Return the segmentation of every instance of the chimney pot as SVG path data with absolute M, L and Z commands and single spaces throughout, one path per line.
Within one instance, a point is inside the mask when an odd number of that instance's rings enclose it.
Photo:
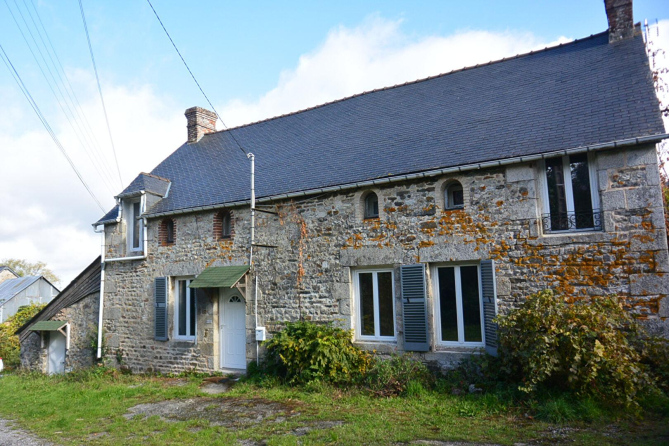
M 609 41 L 610 43 L 629 38 L 633 36 L 634 32 L 632 0 L 604 0 L 608 22 L 609 30 Z
M 216 131 L 216 127 L 217 115 L 213 112 L 200 107 L 191 107 L 184 112 L 187 119 L 187 127 L 188 143 L 198 142 L 205 134 L 211 133 Z

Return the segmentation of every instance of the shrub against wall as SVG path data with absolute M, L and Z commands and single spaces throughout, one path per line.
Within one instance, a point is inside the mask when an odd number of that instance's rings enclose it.
M 654 387 L 653 369 L 641 362 L 650 343 L 641 341 L 643 335 L 636 320 L 623 307 L 621 300 L 613 296 L 595 297 L 588 301 L 569 303 L 566 298 L 548 290 L 529 297 L 522 306 L 506 315 L 498 317 L 501 356 L 504 373 L 521 383 L 520 390 L 530 393 L 541 387 L 572 391 L 582 395 L 621 403 L 628 405 L 634 404 L 641 394 Z M 667 359 L 667 341 L 664 348 Z
M 367 370 L 371 361 L 371 356 L 357 348 L 351 343 L 351 332 L 326 324 L 318 324 L 301 321 L 287 324 L 285 328 L 263 344 L 267 349 L 265 367 L 289 384 L 302 384 L 314 381 L 323 381 L 337 384 L 353 382 Z
M 42 309 L 47 305 L 45 304 L 32 304 L 20 307 L 16 314 L 8 318 L 4 323 L 0 324 L 0 358 L 3 358 L 4 366 L 8 368 L 14 368 L 20 365 L 20 345 L 18 336 L 15 335 L 16 330 L 23 325 Z

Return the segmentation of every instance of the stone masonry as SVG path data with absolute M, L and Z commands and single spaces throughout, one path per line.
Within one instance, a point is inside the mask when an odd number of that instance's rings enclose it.
M 70 348 L 66 351 L 65 364 L 65 370 L 68 371 L 86 368 L 93 365 L 96 352 L 94 346 L 97 341 L 97 330 L 99 303 L 99 294 L 95 293 L 59 311 L 51 320 L 70 322 Z M 37 332 L 31 332 L 21 343 L 21 364 L 23 368 L 46 372 L 48 357 L 48 332 L 43 332 L 44 342 L 42 343 L 41 334 Z
M 352 277 L 357 267 L 394 267 L 397 342 L 360 344 L 380 352 L 403 352 L 399 265 L 419 263 L 435 264 L 495 259 L 498 308 L 503 313 L 536 291 L 551 288 L 576 300 L 584 297 L 614 294 L 626 297 L 630 310 L 640 317 L 651 332 L 668 336 L 668 251 L 655 149 L 650 145 L 595 153 L 598 189 L 603 213 L 603 230 L 543 234 L 540 222 L 542 200 L 539 185 L 540 172 L 537 162 L 463 172 L 457 175 L 428 178 L 385 186 L 270 203 L 277 214 L 256 213 L 256 242 L 277 247 L 254 249 L 255 274 L 245 279 L 243 290 L 246 301 L 247 362 L 256 358 L 253 282 L 258 283 L 258 324 L 271 332 L 294 320 L 332 321 L 345 328 L 353 328 L 355 322 Z M 149 220 L 147 259 L 106 264 L 104 324 L 109 352 L 122 351 L 124 361 L 133 371 L 155 370 L 175 372 L 191 369 L 212 371 L 219 369 L 218 291 L 198 293 L 197 342 L 154 341 L 153 283 L 155 277 L 170 276 L 168 314 L 170 339 L 174 331 L 174 278 L 193 278 L 209 266 L 248 264 L 250 213 L 249 206 L 231 208 L 232 238 L 218 238 L 213 228 L 218 209 L 173 215 L 176 237 L 174 245 L 160 244 L 159 227 L 163 217 Z M 473 350 L 435 347 L 433 283 L 428 279 L 429 333 L 433 334 L 432 351 L 421 355 L 446 367 Z M 125 224 L 105 225 L 106 258 L 125 256 Z M 455 179 L 463 185 L 464 208 L 444 210 L 444 188 Z M 363 219 L 363 195 L 372 189 L 379 198 L 379 219 Z

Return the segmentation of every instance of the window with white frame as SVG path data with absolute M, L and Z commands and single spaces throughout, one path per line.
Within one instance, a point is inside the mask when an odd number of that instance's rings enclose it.
M 450 265 L 433 267 L 434 287 L 436 294 L 435 304 L 436 308 L 435 314 L 438 344 L 450 346 L 469 346 L 476 347 L 484 345 L 483 306 L 482 308 L 479 265 Z
M 130 251 L 140 251 L 143 249 L 142 242 L 143 223 L 141 217 L 142 210 L 141 207 L 141 200 L 137 199 L 129 202 L 127 208 L 128 221 L 127 222 L 127 237 Z
M 362 270 L 355 273 L 354 278 L 356 317 L 356 337 L 361 340 L 375 340 L 390 341 L 396 339 L 393 271 L 389 270 Z
M 588 230 L 601 230 L 602 226 L 597 183 L 597 178 L 593 169 L 594 163 L 589 153 L 577 154 L 545 159 L 541 179 L 543 190 L 544 211 L 542 217 L 543 229 L 546 232 Z
M 192 279 L 181 279 L 175 281 L 175 299 L 174 312 L 175 320 L 174 324 L 175 330 L 175 338 L 183 340 L 195 340 L 196 332 L 196 289 L 189 288 L 189 284 L 191 283 Z

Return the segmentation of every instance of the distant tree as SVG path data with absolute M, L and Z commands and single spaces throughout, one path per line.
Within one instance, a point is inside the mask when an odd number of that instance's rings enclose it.
M 15 259 L 11 258 L 0 261 L 0 266 L 7 266 L 13 270 L 17 274 L 21 277 L 26 276 L 43 276 L 53 284 L 55 285 L 59 283 L 60 279 L 47 267 L 46 263 L 38 261 L 39 262 L 32 263 L 22 259 Z

